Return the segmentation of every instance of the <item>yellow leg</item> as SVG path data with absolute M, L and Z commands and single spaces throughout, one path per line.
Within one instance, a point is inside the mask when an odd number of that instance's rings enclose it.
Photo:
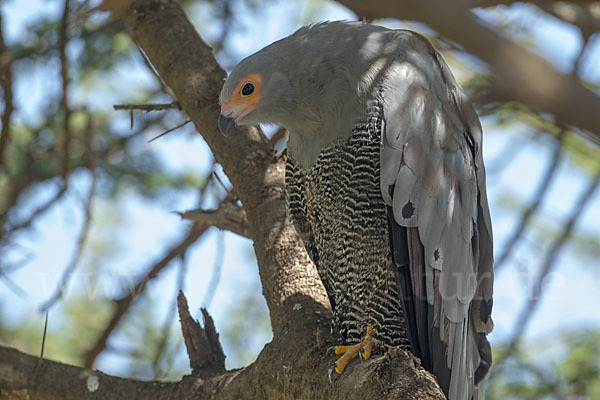
M 328 375 L 331 382 L 331 373 L 335 370 L 339 375 L 343 372 L 349 362 L 354 358 L 358 356 L 362 359 L 366 360 L 370 357 L 374 344 L 374 340 L 372 336 L 374 328 L 372 325 L 369 325 L 364 340 L 356 345 L 341 345 L 335 347 L 335 354 L 344 354 L 329 368 Z

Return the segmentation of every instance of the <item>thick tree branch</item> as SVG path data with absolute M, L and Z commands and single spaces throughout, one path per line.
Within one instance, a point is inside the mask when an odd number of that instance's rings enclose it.
M 538 111 L 551 113 L 562 123 L 590 132 L 600 142 L 600 97 L 583 85 L 574 76 L 562 74 L 554 69 L 548 62 L 482 24 L 469 9 L 455 1 L 435 0 L 410 1 L 406 0 L 375 0 L 367 2 L 360 0 L 338 0 L 338 2 L 348 7 L 360 17 L 370 19 L 389 17 L 422 21 L 446 37 L 462 45 L 466 51 L 479 57 L 489 65 L 494 74 L 505 99 L 518 101 Z
M 215 61 L 210 48 L 202 41 L 178 4 L 167 0 L 133 1 L 131 9 L 124 15 L 124 20 L 134 39 L 172 92 L 177 96 L 177 100 L 208 144 L 227 175 L 247 214 L 249 236 L 253 238 L 264 292 L 270 314 L 275 337 L 298 323 L 291 316 L 290 297 L 301 295 L 310 298 L 322 307 L 328 304 L 324 289 L 293 228 L 287 220 L 285 211 L 284 164 L 282 156 L 270 147 L 266 138 L 257 129 L 237 130 L 227 139 L 218 131 L 217 120 L 219 113 L 218 96 L 225 73 Z M 178 26 L 168 30 L 167 26 Z
M 109 376 L 97 371 L 91 371 L 76 367 L 34 357 L 15 350 L 0 346 L 0 399 L 35 399 L 54 400 L 77 399 L 97 399 L 101 398 L 114 400 L 127 399 L 170 399 L 177 398 L 186 399 L 191 397 L 179 397 L 178 393 L 190 392 L 189 388 L 193 382 L 186 382 L 181 384 L 169 383 L 143 382 Z
M 327 380 L 327 375 L 314 370 L 314 364 L 326 366 L 332 356 L 318 349 L 314 340 L 297 343 L 305 348 L 281 347 L 274 343 L 268 344 L 254 364 L 244 369 L 231 371 L 209 378 L 190 376 L 177 383 L 144 382 L 114 377 L 105 374 L 34 357 L 0 345 L 0 398 L 36 399 L 55 400 L 85 400 L 108 399 L 115 400 L 178 399 L 183 400 L 220 399 L 325 399 L 362 400 L 366 398 L 397 399 L 413 398 L 418 399 L 445 399 L 431 375 L 417 366 L 419 361 L 408 353 L 398 349 L 392 350 L 384 357 L 372 358 L 362 363 L 352 365 L 331 385 Z

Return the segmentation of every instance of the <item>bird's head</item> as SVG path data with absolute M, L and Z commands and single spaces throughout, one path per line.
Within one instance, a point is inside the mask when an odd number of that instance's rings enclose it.
M 221 105 L 221 112 L 218 122 L 220 131 L 227 136 L 234 125 L 255 125 L 261 123 L 283 123 L 277 116 L 284 115 L 290 108 L 290 102 L 293 97 L 290 83 L 286 76 L 277 67 L 277 61 L 271 57 L 268 51 L 262 50 L 241 61 L 231 72 L 225 82 L 218 99 Z

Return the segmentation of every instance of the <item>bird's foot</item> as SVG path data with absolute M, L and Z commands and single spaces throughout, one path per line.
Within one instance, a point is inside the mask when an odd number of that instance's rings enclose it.
M 330 383 L 332 372 L 335 370 L 339 375 L 343 372 L 349 362 L 358 355 L 361 361 L 369 358 L 373 349 L 375 343 L 375 339 L 372 336 L 374 328 L 372 325 L 368 325 L 364 341 L 354 345 L 340 345 L 335 347 L 335 354 L 344 354 L 336 362 L 329 367 L 328 372 L 328 376 Z

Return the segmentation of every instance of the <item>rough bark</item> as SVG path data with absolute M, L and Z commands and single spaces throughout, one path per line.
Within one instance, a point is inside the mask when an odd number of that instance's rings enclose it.
M 0 394 L 44 399 L 135 398 L 285 399 L 444 398 L 432 375 L 420 368 L 418 359 L 401 350 L 394 350 L 361 363 L 354 362 L 330 384 L 325 371 L 336 358 L 328 349 L 334 341 L 328 335 L 331 318 L 328 300 L 318 276 L 293 228 L 285 216 L 284 160 L 257 129 L 237 130 L 229 140 L 221 135 L 217 128 L 218 96 L 225 73 L 215 61 L 210 48 L 201 39 L 175 0 L 136 0 L 122 16 L 132 36 L 208 144 L 227 175 L 246 212 L 246 233 L 253 240 L 264 294 L 269 309 L 274 338 L 262 351 L 255 363 L 245 368 L 209 376 L 192 375 L 176 383 L 149 383 L 118 378 L 29 356 L 7 348 L 0 348 Z M 88 384 L 90 374 L 99 377 L 97 389 L 92 392 Z

